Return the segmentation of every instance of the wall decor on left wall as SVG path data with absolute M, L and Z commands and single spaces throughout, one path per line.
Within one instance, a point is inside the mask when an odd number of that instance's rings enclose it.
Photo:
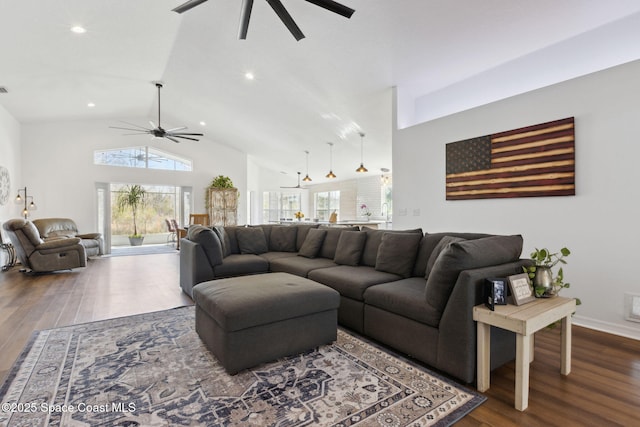
M 6 205 L 9 199 L 10 193 L 11 184 L 10 179 L 10 174 L 7 168 L 0 166 L 0 206 Z

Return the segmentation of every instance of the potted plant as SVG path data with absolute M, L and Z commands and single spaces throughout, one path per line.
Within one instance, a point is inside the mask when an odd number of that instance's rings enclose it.
M 221 175 L 217 175 L 211 182 L 205 191 L 205 206 L 209 206 L 210 193 L 209 189 L 213 188 L 218 189 L 230 189 L 235 188 L 233 182 L 229 177 Z
M 363 216 L 364 216 L 366 221 L 370 221 L 369 220 L 372 214 L 365 203 L 360 206 L 361 214 Z
M 131 185 L 126 187 L 117 197 L 117 206 L 120 212 L 130 209 L 132 211 L 133 221 L 133 234 L 129 235 L 129 241 L 132 246 L 137 246 L 142 245 L 144 237 L 138 233 L 136 220 L 138 211 L 138 209 L 144 206 L 146 199 L 146 191 L 139 185 Z
M 565 258 L 572 254 L 568 248 L 564 247 L 557 252 L 552 252 L 546 248 L 538 249 L 537 247 L 530 255 L 534 265 L 527 267 L 523 267 L 524 271 L 528 274 L 536 297 L 552 297 L 558 295 L 561 290 L 570 287 L 570 283 L 565 283 L 563 268 L 559 267 L 554 277 L 553 268 L 559 264 L 567 264 Z M 580 300 L 576 297 L 576 303 L 580 305 Z

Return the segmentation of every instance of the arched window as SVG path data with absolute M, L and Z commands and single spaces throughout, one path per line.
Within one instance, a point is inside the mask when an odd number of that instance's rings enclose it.
M 101 165 L 154 169 L 184 171 L 192 171 L 192 161 L 148 146 L 142 147 L 130 147 L 115 149 L 98 150 L 94 151 L 94 164 Z

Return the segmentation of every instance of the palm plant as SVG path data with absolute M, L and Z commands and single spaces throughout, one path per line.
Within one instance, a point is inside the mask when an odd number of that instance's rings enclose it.
M 134 232 L 130 237 L 138 238 L 142 236 L 138 233 L 136 220 L 138 211 L 138 209 L 144 206 L 147 194 L 145 189 L 139 185 L 129 185 L 117 196 L 117 206 L 119 211 L 122 212 L 128 209 L 131 209 L 133 217 L 133 222 Z

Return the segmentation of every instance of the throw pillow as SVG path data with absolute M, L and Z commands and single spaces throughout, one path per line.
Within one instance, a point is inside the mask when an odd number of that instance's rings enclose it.
M 359 231 L 343 231 L 339 237 L 334 258 L 334 262 L 338 264 L 356 266 L 359 264 L 366 238 L 366 233 Z
M 511 236 L 498 236 L 462 241 L 449 244 L 439 255 L 427 280 L 425 291 L 426 303 L 434 310 L 429 310 L 433 318 L 429 319 L 428 323 L 435 326 L 439 324 L 440 318 L 452 292 L 459 274 L 464 270 L 473 269 L 503 264 L 519 260 L 522 251 L 523 241 L 521 234 Z
M 210 228 L 199 225 L 191 225 L 188 230 L 187 238 L 195 243 L 197 243 L 202 247 L 207 258 L 212 267 L 223 263 L 224 254 L 221 242 L 216 233 Z
M 320 250 L 323 244 L 327 231 L 318 229 L 309 229 L 306 237 L 298 254 L 300 256 L 311 258 L 315 258 Z
M 278 252 L 296 252 L 296 244 L 297 228 L 294 226 L 274 226 L 271 231 L 270 242 L 270 250 Z
M 224 226 L 214 226 L 213 229 L 214 232 L 218 237 L 221 243 L 223 252 L 223 256 L 226 257 L 231 254 L 231 245 L 229 237 L 225 230 Z
M 425 277 L 427 279 L 438 257 L 442 251 L 446 248 L 448 244 L 457 242 L 465 240 L 465 239 L 457 237 L 451 236 L 444 236 L 438 243 L 435 247 L 430 256 L 427 263 Z
M 411 276 L 422 234 L 412 233 L 384 233 L 377 254 L 375 268 L 377 270 L 397 274 L 406 279 Z
M 247 228 L 240 228 L 236 231 L 239 248 L 241 254 L 260 254 L 268 252 L 268 248 L 265 236 L 261 227 L 249 227 Z

